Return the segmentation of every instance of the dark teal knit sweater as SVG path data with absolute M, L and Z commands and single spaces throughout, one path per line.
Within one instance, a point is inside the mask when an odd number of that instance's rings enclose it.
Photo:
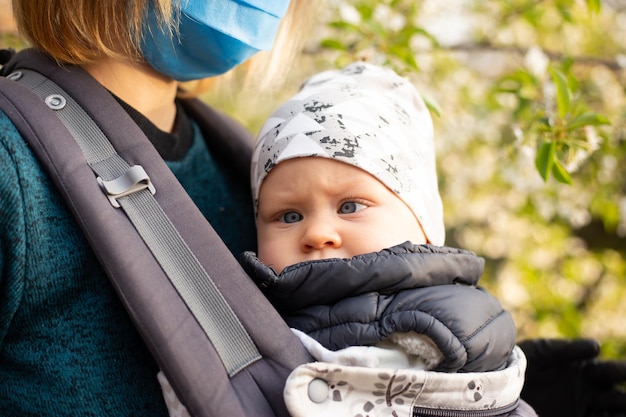
M 0 114 L 0 416 L 167 416 L 156 376 L 157 367 L 129 320 L 102 269 L 53 185 L 5 114 Z M 254 231 L 249 192 L 230 183 L 216 167 L 197 129 L 194 129 L 193 145 L 180 160 L 167 164 L 235 254 L 254 246 Z

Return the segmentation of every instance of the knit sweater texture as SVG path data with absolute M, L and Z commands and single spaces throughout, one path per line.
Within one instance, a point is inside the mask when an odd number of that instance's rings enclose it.
M 159 369 L 129 319 L 103 270 L 55 187 L 7 116 L 0 111 L 0 416 L 167 416 L 156 375 Z M 211 156 L 199 131 L 194 124 L 193 143 L 184 156 L 167 164 L 234 254 L 254 246 L 254 229 L 249 190 L 230 181 Z

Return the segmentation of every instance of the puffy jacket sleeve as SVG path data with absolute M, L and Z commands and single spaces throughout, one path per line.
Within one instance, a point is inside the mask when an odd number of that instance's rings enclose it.
M 434 341 L 445 357 L 436 370 L 450 372 L 460 371 L 467 372 L 501 370 L 505 365 L 516 340 L 516 329 L 511 316 L 495 298 L 481 288 L 463 285 L 440 285 L 436 286 L 401 291 L 395 294 L 380 294 L 374 292 L 344 299 L 333 305 L 320 305 L 306 308 L 284 317 L 288 324 L 307 333 L 329 349 L 336 350 L 356 345 L 372 345 L 388 338 L 392 333 L 414 331 L 428 336 Z

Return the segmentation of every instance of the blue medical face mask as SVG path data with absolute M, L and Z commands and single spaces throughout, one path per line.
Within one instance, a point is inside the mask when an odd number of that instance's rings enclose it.
M 285 14 L 290 0 L 172 0 L 182 2 L 173 6 L 177 9 L 175 17 L 179 21 L 178 34 L 171 34 L 160 26 L 153 8 L 149 8 L 140 49 L 147 62 L 159 72 L 178 81 L 194 80 L 222 74 L 245 61 L 260 50 L 267 50 L 271 48 L 281 19 Z

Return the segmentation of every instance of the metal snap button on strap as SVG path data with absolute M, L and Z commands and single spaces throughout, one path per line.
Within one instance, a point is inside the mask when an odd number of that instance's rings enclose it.
M 44 101 L 48 107 L 54 110 L 60 110 L 64 108 L 67 102 L 65 98 L 63 96 L 56 94 L 52 94 L 48 96 L 47 96 Z
M 311 380 L 308 386 L 308 395 L 310 400 L 315 403 L 322 403 L 328 399 L 328 395 L 329 389 L 328 384 L 325 380 L 318 378 Z
M 7 76 L 8 79 L 14 81 L 16 81 L 22 78 L 23 74 L 22 71 L 15 71 Z

